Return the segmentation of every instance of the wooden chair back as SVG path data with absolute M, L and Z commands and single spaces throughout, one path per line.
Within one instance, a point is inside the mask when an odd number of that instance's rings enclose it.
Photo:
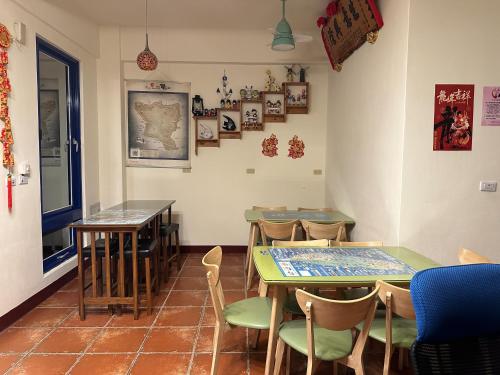
M 331 208 L 310 208 L 298 207 L 297 210 L 298 211 L 316 212 L 332 212 L 335 211 Z
M 299 221 L 297 220 L 281 223 L 270 222 L 260 219 L 258 223 L 261 235 L 262 241 L 263 246 L 268 246 L 268 238 L 280 240 L 287 240 L 292 241 L 294 240 Z
M 381 301 L 387 306 L 387 310 L 403 318 L 408 319 L 416 319 L 415 313 L 412 302 L 410 294 L 410 290 L 392 285 L 380 280 L 376 284 L 379 288 L 379 292 L 378 294 Z
M 308 363 L 314 356 L 315 351 L 314 334 L 314 324 L 330 330 L 343 330 L 352 329 L 358 324 L 364 321 L 360 334 L 358 335 L 351 354 L 344 363 L 351 367 L 362 368 L 362 356 L 375 313 L 377 304 L 377 296 L 379 288 L 378 285 L 370 294 L 362 298 L 354 300 L 331 300 L 319 297 L 300 289 L 295 290 L 298 303 L 306 316 L 306 324 L 308 355 Z
M 288 207 L 284 206 L 264 207 L 262 206 L 254 206 L 253 205 L 252 210 L 257 211 L 286 211 Z
M 332 224 L 321 224 L 312 222 L 305 220 L 301 220 L 301 224 L 306 234 L 306 240 L 319 239 L 324 239 L 331 240 L 342 241 L 346 240 L 346 232 L 345 223 L 341 222 Z
M 488 263 L 492 263 L 493 262 L 489 259 L 471 250 L 465 248 L 461 248 L 458 254 L 458 257 L 460 264 L 464 265 L 469 264 Z
M 212 249 L 203 257 L 202 262 L 207 272 L 208 284 L 213 306 L 215 311 L 216 319 L 219 323 L 224 322 L 223 310 L 225 305 L 224 293 L 220 281 L 220 268 L 222 260 L 222 249 L 219 245 Z
M 297 241 L 293 241 L 273 240 L 272 242 L 272 246 L 275 247 L 310 247 L 308 246 L 315 247 L 328 247 L 329 243 L 327 239 L 321 239 L 319 240 Z
M 311 316 L 311 321 L 315 324 L 327 329 L 339 331 L 350 329 L 354 327 L 361 322 L 369 318 L 369 310 L 376 305 L 376 299 L 379 289 L 377 286 L 370 294 L 362 298 L 354 300 L 333 300 L 320 297 L 310 293 L 301 289 L 296 289 L 296 295 L 298 303 L 305 314 Z
M 358 242 L 338 241 L 330 241 L 330 246 L 351 247 L 380 247 L 384 246 L 382 241 L 376 241 Z

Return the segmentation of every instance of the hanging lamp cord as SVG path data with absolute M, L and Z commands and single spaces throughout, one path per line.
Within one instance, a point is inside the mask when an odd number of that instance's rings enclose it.
M 146 24 L 146 49 L 149 50 L 148 35 L 148 0 L 145 0 L 145 8 L 146 12 L 145 16 Z

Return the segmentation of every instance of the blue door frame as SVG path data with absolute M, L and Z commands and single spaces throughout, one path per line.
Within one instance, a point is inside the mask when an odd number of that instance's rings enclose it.
M 80 136 L 80 70 L 78 61 L 63 51 L 38 36 L 36 40 L 37 62 L 37 75 L 38 91 L 40 91 L 40 78 L 39 57 L 41 52 L 65 64 L 67 68 L 67 96 L 69 156 L 70 163 L 69 174 L 70 200 L 71 204 L 67 207 L 44 213 L 43 210 L 43 201 L 41 210 L 42 220 L 42 235 L 48 234 L 67 227 L 71 223 L 82 218 L 82 192 Z M 76 254 L 76 249 L 74 231 L 71 234 L 71 246 L 56 253 L 43 260 L 43 267 L 44 273 L 52 269 Z M 41 153 L 41 137 L 39 137 L 39 151 L 40 167 L 42 166 Z M 41 135 L 40 107 L 40 101 L 38 98 L 39 124 L 39 131 Z M 43 195 L 42 174 L 40 169 L 40 178 L 41 198 Z

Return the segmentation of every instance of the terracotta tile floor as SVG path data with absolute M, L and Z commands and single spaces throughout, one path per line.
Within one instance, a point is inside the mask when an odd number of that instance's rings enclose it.
M 60 374 L 141 374 L 154 375 L 185 374 L 202 375 L 210 373 L 213 327 L 215 319 L 200 254 L 191 254 L 184 258 L 181 272 L 173 271 L 167 283 L 163 283 L 160 294 L 156 299 L 152 316 L 141 310 L 140 319 L 134 322 L 131 311 L 124 311 L 121 316 L 110 316 L 106 310 L 88 309 L 86 321 L 80 321 L 76 308 L 78 301 L 76 280 L 71 281 L 57 292 L 0 334 L 0 373 L 45 375 Z M 220 364 L 219 375 L 264 374 L 267 333 L 262 333 L 257 350 L 249 349 L 249 343 L 254 339 L 255 331 L 237 328 L 225 334 Z M 242 255 L 224 255 L 221 278 L 228 304 L 256 293 L 244 291 L 244 259 Z M 383 346 L 371 344 L 366 357 L 366 373 L 371 375 L 382 374 Z M 303 355 L 293 354 L 292 359 L 292 374 L 305 374 L 305 361 Z M 331 363 L 323 363 L 316 374 L 332 374 Z M 394 374 L 412 374 L 409 369 Z

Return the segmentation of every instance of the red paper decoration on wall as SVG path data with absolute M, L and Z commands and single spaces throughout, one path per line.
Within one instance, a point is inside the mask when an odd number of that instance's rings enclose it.
M 296 159 L 300 158 L 304 156 L 304 150 L 305 146 L 303 141 L 299 139 L 297 135 L 295 135 L 288 143 L 290 146 L 288 150 L 288 157 L 291 157 L 292 159 Z
M 271 134 L 270 138 L 265 138 L 262 143 L 262 154 L 269 157 L 273 157 L 278 155 L 278 149 L 277 144 L 278 146 L 278 140 L 275 134 Z
M 8 96 L 11 91 L 11 87 L 7 72 L 8 58 L 7 50 L 10 46 L 11 40 L 11 36 L 7 28 L 2 24 L 0 24 L 0 119 L 5 124 L 0 133 L 0 142 L 2 145 L 2 164 L 8 171 L 7 185 L 8 197 L 8 205 L 9 211 L 12 207 L 12 182 L 11 173 L 14 166 L 14 157 L 12 153 L 13 138 L 12 134 L 11 123 L 8 104 Z

